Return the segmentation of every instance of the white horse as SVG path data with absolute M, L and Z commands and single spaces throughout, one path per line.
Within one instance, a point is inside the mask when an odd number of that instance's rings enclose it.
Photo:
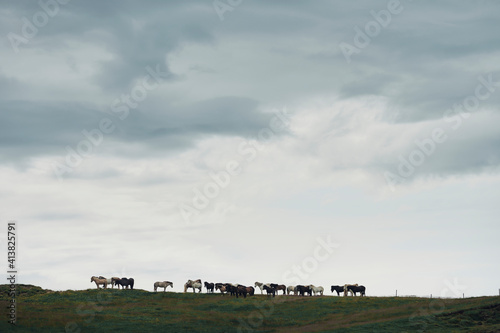
M 196 289 L 199 289 L 200 294 L 202 289 L 202 284 L 201 279 L 199 279 L 194 281 L 193 280 L 189 280 L 185 283 L 184 288 L 184 292 L 188 292 L 187 291 L 188 288 L 192 288 L 194 294 Z
M 270 283 L 265 284 L 260 282 L 255 282 L 255 287 L 259 287 L 259 288 L 261 292 L 262 295 L 263 293 L 264 286 L 266 286 L 270 287 Z
M 95 282 L 96 285 L 98 289 L 100 289 L 99 285 L 104 285 L 104 288 L 107 288 L 107 279 L 105 278 L 102 279 L 95 276 L 92 276 L 90 282 Z
M 298 294 L 297 293 L 297 287 L 295 286 L 288 286 L 287 289 L 287 295 L 291 295 L 289 294 L 293 292 L 294 295 Z
M 165 292 L 167 287 L 170 286 L 173 288 L 173 283 L 169 281 L 164 281 L 162 282 L 155 282 L 154 285 L 154 291 L 156 292 L 158 287 L 163 287 Z
M 317 292 L 318 293 L 321 295 L 323 295 L 324 289 L 322 286 L 317 287 L 313 285 L 309 285 L 309 286 L 314 294 L 315 296 Z
M 102 276 L 99 276 L 99 279 L 105 279 L 107 280 L 107 284 L 112 286 L 113 289 L 115 284 L 114 281 L 116 280 L 120 280 L 120 278 L 114 277 L 110 278 L 106 278 Z

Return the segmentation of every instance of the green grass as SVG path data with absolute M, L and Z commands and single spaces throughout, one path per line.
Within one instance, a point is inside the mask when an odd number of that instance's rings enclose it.
M 281 296 L 270 298 L 260 295 L 238 299 L 228 296 L 185 293 L 164 292 L 153 293 L 142 290 L 92 289 L 77 291 L 70 290 L 59 292 L 48 291 L 38 287 L 26 285 L 17 285 L 17 326 L 9 325 L 6 313 L 9 302 L 7 285 L 0 285 L 0 304 L 5 314 L 0 324 L 0 332 L 197 332 L 222 332 L 247 331 L 288 332 L 293 331 L 324 332 L 500 332 L 500 297 L 482 297 L 462 299 L 434 299 L 410 297 L 311 297 Z

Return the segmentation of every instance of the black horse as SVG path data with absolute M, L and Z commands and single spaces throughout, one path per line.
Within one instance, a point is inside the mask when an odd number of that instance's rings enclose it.
M 238 290 L 237 286 L 235 286 L 229 283 L 227 283 L 225 284 L 226 290 L 229 294 L 230 293 L 231 296 L 237 295 Z
M 338 296 L 340 296 L 340 293 L 344 292 L 344 288 L 343 286 L 333 285 L 335 286 L 331 286 L 331 292 L 334 293 L 332 292 L 336 291 Z
M 276 291 L 276 289 L 271 286 L 265 285 L 263 287 L 265 291 L 266 291 L 268 295 L 271 295 L 271 293 L 273 297 L 275 297 Z
M 360 294 L 360 296 L 366 296 L 365 293 L 366 288 L 363 286 L 356 286 L 351 285 L 347 286 L 347 292 L 351 291 L 354 295 L 355 297 L 356 295 L 356 293 L 359 292 Z
M 204 282 L 205 288 L 207 289 L 207 293 L 210 292 L 212 292 L 213 294 L 214 290 L 214 283 L 212 283 Z
M 115 281 L 115 284 L 123 286 L 122 287 L 122 289 L 127 288 L 127 290 L 130 285 L 130 289 L 133 289 L 134 283 L 134 279 L 132 278 L 122 278 L 119 280 Z
M 312 289 L 308 286 L 298 285 L 297 287 L 297 291 L 298 291 L 300 296 L 303 296 L 308 293 L 310 297 L 311 295 L 312 297 Z

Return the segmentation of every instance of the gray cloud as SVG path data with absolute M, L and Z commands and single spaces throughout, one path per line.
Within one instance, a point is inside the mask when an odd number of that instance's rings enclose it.
M 200 100 L 186 100 L 184 95 L 164 97 L 149 97 L 125 122 L 117 121 L 118 130 L 110 136 L 122 142 L 137 141 L 156 149 L 187 148 L 207 134 L 248 136 L 266 124 L 266 116 L 257 110 L 258 105 L 300 103 L 317 94 L 338 96 L 345 100 L 366 96 L 379 96 L 387 99 L 386 121 L 410 123 L 442 118 L 445 111 L 474 92 L 478 76 L 493 73 L 495 80 L 500 80 L 500 68 L 492 57 L 500 45 L 496 17 L 500 5 L 493 2 L 453 3 L 442 2 L 431 5 L 419 2 L 401 2 L 402 13 L 392 16 L 387 27 L 380 27 L 380 32 L 347 63 L 339 47 L 342 42 L 355 45 L 355 25 L 363 29 L 367 23 L 375 20 L 371 12 L 386 10 L 387 2 L 371 2 L 339 5 L 324 1 L 307 4 L 298 1 L 274 2 L 257 1 L 245 3 L 224 14 L 226 18 L 221 22 L 210 2 L 148 2 L 148 6 L 131 1 L 72 1 L 59 11 L 28 45 L 20 45 L 30 50 L 44 50 L 53 54 L 71 52 L 75 42 L 90 46 L 106 55 L 107 60 L 98 60 L 92 74 L 82 78 L 85 84 L 96 87 L 102 92 L 101 100 L 113 101 L 119 94 L 130 91 L 137 79 L 144 77 L 146 67 L 158 67 L 167 74 L 162 92 L 181 85 L 192 85 L 194 89 L 210 89 L 210 93 Z M 83 129 L 93 127 L 103 115 L 96 109 L 102 109 L 102 105 L 87 103 L 69 105 L 63 96 L 52 96 L 51 104 L 41 101 L 24 101 L 18 92 L 25 87 L 35 94 L 44 87 L 21 81 L 9 72 L 0 79 L 3 95 L 3 154 L 37 154 L 78 142 Z M 189 72 L 174 73 L 169 57 L 181 54 L 190 44 L 211 49 L 232 49 L 231 58 L 199 59 L 189 65 Z M 37 4 L 16 2 L 2 5 L 15 17 L 3 25 L 3 29 L 20 32 L 20 17 L 30 17 L 42 8 Z M 480 108 L 496 108 L 500 100 L 500 94 L 495 94 L 481 103 Z M 83 64 L 73 56 L 66 56 L 65 65 L 81 73 Z M 213 80 L 209 87 L 203 87 L 202 75 Z M 9 95 L 17 97 L 9 102 Z M 25 149 L 31 143 L 34 149 Z
M 487 270 L 498 251 L 497 208 L 500 141 L 497 127 L 500 90 L 498 86 L 460 123 L 444 118 L 447 110 L 476 94 L 479 76 L 491 76 L 494 82 L 500 81 L 499 3 L 493 1 L 439 2 L 400 1 L 403 9 L 364 46 L 356 45 L 356 26 L 363 30 L 369 22 L 376 22 L 371 13 L 386 10 L 388 1 L 243 1 L 220 19 L 211 1 L 94 1 L 72 0 L 15 51 L 9 39 L 10 32 L 21 35 L 26 19 L 43 10 L 37 1 L 5 1 L 0 4 L 0 59 L 0 145 L 1 195 L 5 213 L 23 222 L 22 241 L 26 282 L 57 288 L 89 288 L 81 276 L 100 274 L 138 277 L 138 288 L 151 288 L 153 279 L 172 279 L 178 287 L 187 278 L 205 278 L 242 280 L 267 278 L 279 281 L 285 271 L 312 255 L 317 235 L 337 234 L 343 247 L 309 276 L 327 284 L 333 275 L 344 281 L 357 281 L 361 276 L 381 296 L 401 280 L 424 295 L 447 277 L 478 275 L 468 282 L 473 293 L 487 293 L 499 271 Z M 435 127 L 443 127 L 447 136 L 393 195 L 386 195 L 385 171 L 397 173 L 399 156 L 406 158 L 418 147 L 414 141 L 428 138 Z M 65 160 L 67 146 L 75 148 L 85 137 L 81 131 L 96 129 L 103 118 L 109 118 L 115 127 L 98 147 L 59 182 L 50 163 Z M 273 117 L 272 110 L 285 108 L 290 112 L 290 128 L 265 143 L 254 139 Z M 164 72 L 159 84 L 127 106 L 123 99 L 139 92 L 148 67 Z M 197 198 L 196 225 L 188 224 L 179 211 L 179 203 L 193 206 Z M 275 250 L 278 243 L 282 261 L 264 266 L 261 257 Z M 339 44 L 348 43 L 359 48 L 348 63 Z M 407 272 L 428 276 L 432 281 L 424 285 Z M 243 233 L 246 237 L 225 237 L 220 229 Z M 355 236 L 336 232 L 346 225 L 358 232 Z M 470 258 L 459 256 L 467 242 Z M 231 162 L 240 168 L 228 177 Z M 55 239 L 49 233 L 57 229 L 63 237 Z M 345 266 L 345 254 L 353 258 L 353 264 Z M 440 246 L 434 246 L 427 239 L 430 233 Z M 201 196 L 211 197 L 205 208 Z M 368 261 L 370 269 L 355 263 Z M 307 225 L 308 233 L 294 226 Z

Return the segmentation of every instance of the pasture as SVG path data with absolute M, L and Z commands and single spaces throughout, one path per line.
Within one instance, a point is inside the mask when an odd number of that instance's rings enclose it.
M 480 297 L 460 299 L 435 299 L 411 297 L 391 297 L 283 296 L 269 297 L 259 294 L 245 298 L 222 296 L 218 293 L 206 294 L 163 292 L 154 293 L 142 290 L 95 289 L 59 291 L 55 292 L 28 285 L 17 285 L 17 325 L 13 326 L 7 322 L 7 315 L 0 323 L 0 332 L 106 332 L 110 331 L 131 332 L 156 332 L 160 331 L 177 332 L 249 332 L 253 331 L 274 332 L 306 331 L 311 332 L 494 332 L 500 331 L 500 297 Z M 0 285 L 0 305 L 6 315 L 8 303 L 8 285 Z

